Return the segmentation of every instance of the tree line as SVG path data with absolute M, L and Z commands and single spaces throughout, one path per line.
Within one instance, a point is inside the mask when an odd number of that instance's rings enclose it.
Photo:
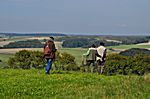
M 96 44 L 94 45 L 99 46 L 100 41 L 101 42 L 104 42 L 106 46 L 110 46 L 125 45 L 132 44 L 145 43 L 149 41 L 149 39 L 145 37 L 91 37 L 93 36 L 89 37 L 90 36 L 84 37 L 79 37 L 74 36 L 70 37 L 62 37 L 63 41 L 62 39 L 63 43 L 62 45 L 63 47 L 72 48 L 81 47 L 85 48 L 89 47 L 93 44 Z M 60 40 L 61 40 L 61 38 L 57 39 Z
M 44 44 L 42 44 L 39 40 L 35 39 L 34 40 L 30 40 L 22 41 L 11 42 L 8 44 L 3 46 L 3 48 L 43 48 Z

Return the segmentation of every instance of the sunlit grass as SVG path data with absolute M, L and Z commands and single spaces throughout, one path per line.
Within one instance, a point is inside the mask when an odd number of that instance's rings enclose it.
M 125 45 L 113 46 L 109 46 L 108 48 L 120 49 L 124 49 L 137 48 L 150 48 L 150 45 L 139 45 L 133 44 L 135 45 Z
M 9 70 L 4 69 L 0 69 L 0 97 L 5 98 L 5 97 L 10 98 L 20 98 L 18 97 L 27 98 L 38 98 L 36 97 L 42 98 L 46 97 L 57 98 L 101 98 L 109 99 L 112 98 L 116 99 L 124 98 L 135 99 L 139 98 L 140 99 L 146 99 L 150 98 L 150 93 L 149 95 L 150 89 L 150 83 L 145 81 L 143 77 L 139 76 L 111 76 L 107 76 L 95 74 L 88 73 L 70 72 L 60 72 L 60 74 L 56 74 L 53 70 L 50 75 L 46 75 L 44 74 L 44 70 L 17 70 L 7 69 Z

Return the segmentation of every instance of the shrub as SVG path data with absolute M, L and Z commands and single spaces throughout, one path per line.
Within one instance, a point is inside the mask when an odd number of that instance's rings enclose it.
M 111 54 L 113 55 L 109 55 L 108 54 L 107 59 L 105 66 L 106 64 L 105 73 L 105 74 L 109 75 L 120 74 L 126 74 L 125 70 L 126 71 L 125 69 L 127 60 L 128 60 L 128 57 L 119 55 L 120 54 Z
M 45 64 L 45 62 L 43 58 L 43 53 L 38 51 L 30 51 L 26 50 L 22 50 L 18 52 L 17 52 L 14 57 L 9 58 L 8 63 L 9 67 L 12 68 L 16 69 L 19 68 L 23 69 L 38 68 L 44 68 Z M 62 54 L 58 52 L 56 52 L 56 58 L 54 62 L 54 67 L 51 67 L 56 69 L 59 70 L 77 70 L 79 69 L 75 61 L 75 57 L 67 53 L 62 53 Z
M 135 55 L 134 57 L 130 57 L 130 58 L 132 61 L 132 73 L 140 75 L 143 75 L 145 73 L 150 72 L 150 55 L 140 54 Z
M 61 64 L 63 70 L 78 70 L 79 68 L 76 63 L 75 61 L 75 57 L 65 52 L 61 54 L 60 64 Z
M 37 68 L 42 68 L 44 65 L 43 56 L 42 58 L 43 53 L 38 51 L 32 51 L 24 50 L 20 50 L 22 51 L 17 52 L 14 57 L 9 58 L 8 63 L 8 64 L 10 67 L 11 68 L 20 68 L 24 69 Z
M 105 73 L 106 75 L 110 75 L 121 74 L 126 75 L 131 74 L 144 75 L 144 73 L 150 72 L 150 55 L 140 54 L 138 54 L 134 56 L 124 56 L 117 54 L 112 54 L 107 56 L 107 60 L 105 66 L 106 64 Z

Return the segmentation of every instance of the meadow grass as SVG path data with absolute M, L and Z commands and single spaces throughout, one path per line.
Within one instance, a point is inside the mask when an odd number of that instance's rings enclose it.
M 12 55 L 13 54 L 1 53 L 0 54 L 0 60 L 1 60 L 0 64 L 0 68 L 8 67 L 8 63 L 7 65 L 8 60 Z
M 44 70 L 25 70 L 5 69 L 0 69 L 0 98 L 43 98 L 63 98 L 61 99 L 68 98 L 73 99 L 86 98 L 91 99 L 89 98 L 96 99 L 149 99 L 150 97 L 150 93 L 149 95 L 150 89 L 150 83 L 145 81 L 143 77 L 141 76 L 124 76 L 120 75 L 114 76 L 107 76 L 95 74 L 88 73 L 70 72 L 60 72 L 60 74 L 56 74 L 53 70 L 50 75 L 46 75 L 44 74 Z
M 9 58 L 10 56 L 11 58 L 12 54 L 2 53 L 0 53 L 0 60 L 5 61 L 6 62 Z

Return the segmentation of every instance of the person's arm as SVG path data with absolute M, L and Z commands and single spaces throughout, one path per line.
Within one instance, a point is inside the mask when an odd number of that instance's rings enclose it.
M 54 43 L 53 42 L 52 51 L 54 52 L 58 51 L 57 50 Z
M 103 60 L 105 60 L 106 56 L 107 49 L 105 49 L 104 52 L 102 59 Z
M 90 52 L 90 49 L 88 49 L 87 53 L 83 54 L 84 56 L 88 56 Z
M 96 56 L 101 58 L 101 54 L 100 56 L 96 50 L 96 55 L 95 53 Z

